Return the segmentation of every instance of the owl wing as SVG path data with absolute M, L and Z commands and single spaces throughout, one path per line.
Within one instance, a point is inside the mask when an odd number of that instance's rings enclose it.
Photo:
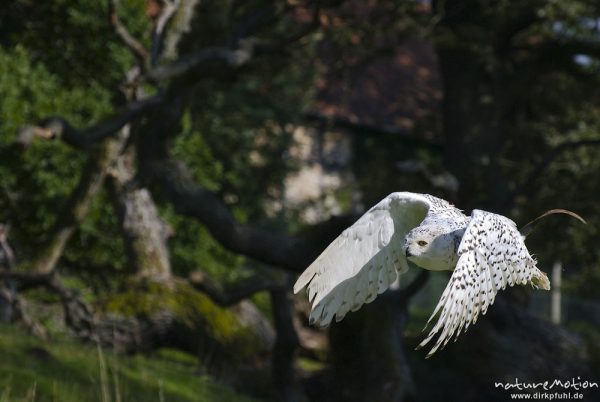
M 456 339 L 462 330 L 466 331 L 469 325 L 476 322 L 480 312 L 483 316 L 494 301 L 496 293 L 507 286 L 531 284 L 536 287 L 548 290 L 550 286 L 547 276 L 536 267 L 536 262 L 528 252 L 523 239 L 514 222 L 505 217 L 479 210 L 474 210 L 458 248 L 458 261 L 452 276 L 426 326 L 441 309 L 441 313 L 437 322 L 429 334 L 417 348 L 426 345 L 437 333 L 441 332 L 434 346 L 426 357 L 430 357 L 439 347 L 443 348 L 454 335 Z
M 369 210 L 351 226 L 341 233 L 300 276 L 294 286 L 294 294 L 306 286 L 312 309 L 309 322 L 324 327 L 330 324 L 335 315 L 338 322 L 350 311 L 356 311 L 364 304 L 373 301 L 377 295 L 382 293 L 396 280 L 398 272 L 402 273 L 409 268 L 402 248 L 406 234 L 423 221 L 432 206 L 438 208 L 437 204 L 433 205 L 434 197 L 406 192 L 397 192 L 389 195 Z

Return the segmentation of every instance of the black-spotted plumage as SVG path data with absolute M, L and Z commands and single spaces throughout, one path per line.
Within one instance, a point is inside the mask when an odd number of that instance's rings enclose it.
M 485 314 L 500 289 L 517 284 L 530 284 L 543 289 L 549 289 L 549 282 L 545 274 L 538 269 L 514 223 L 506 217 L 475 209 L 469 217 L 444 200 L 425 194 L 399 192 L 392 193 L 368 211 L 355 223 L 334 240 L 298 279 L 294 287 L 295 294 L 306 286 L 312 306 L 310 322 L 322 326 L 328 326 L 334 318 L 339 321 L 350 311 L 355 311 L 384 291 L 397 279 L 397 275 L 408 270 L 408 260 L 427 270 L 455 270 L 430 319 L 440 313 L 437 323 L 419 346 L 424 346 L 440 333 L 428 357 L 478 320 L 479 314 Z

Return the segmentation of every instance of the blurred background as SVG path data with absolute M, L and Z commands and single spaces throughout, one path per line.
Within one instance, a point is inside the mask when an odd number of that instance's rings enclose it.
M 600 381 L 600 202 L 600 5 L 597 1 L 375 0 L 47 0 L 11 0 L 0 6 L 0 401 L 473 401 L 510 399 L 510 392 L 495 387 L 493 382 L 576 380 Z M 291 285 L 323 248 L 366 209 L 393 191 L 424 192 L 449 200 L 469 214 L 474 207 L 506 215 L 522 226 L 550 208 L 567 208 L 587 218 L 587 226 L 563 216 L 548 217 L 528 239 L 528 247 L 554 284 L 551 293 L 521 287 L 501 292 L 485 317 L 432 359 L 413 349 L 423 338 L 422 330 L 450 275 L 413 270 L 401 278 L 401 285 L 324 332 L 308 326 L 309 305 L 304 294 L 292 296 Z M 600 400 L 598 389 L 582 391 L 585 400 Z

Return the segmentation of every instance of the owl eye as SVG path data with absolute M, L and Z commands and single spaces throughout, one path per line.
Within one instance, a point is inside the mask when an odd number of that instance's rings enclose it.
M 416 243 L 420 246 L 424 246 L 428 244 L 426 241 L 422 240 L 421 240 Z

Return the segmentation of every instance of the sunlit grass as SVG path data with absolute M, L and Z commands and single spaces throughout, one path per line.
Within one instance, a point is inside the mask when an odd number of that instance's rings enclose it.
M 96 402 L 138 402 L 155 401 L 162 402 L 213 401 L 251 401 L 205 375 L 201 375 L 196 359 L 182 352 L 163 350 L 151 356 L 123 356 L 88 345 L 82 345 L 75 341 L 59 340 L 44 342 L 12 327 L 0 326 L 0 402 Z
M 322 370 L 326 368 L 326 365 L 322 362 L 315 360 L 301 357 L 297 359 L 298 368 L 303 371 L 308 372 L 316 372 Z

